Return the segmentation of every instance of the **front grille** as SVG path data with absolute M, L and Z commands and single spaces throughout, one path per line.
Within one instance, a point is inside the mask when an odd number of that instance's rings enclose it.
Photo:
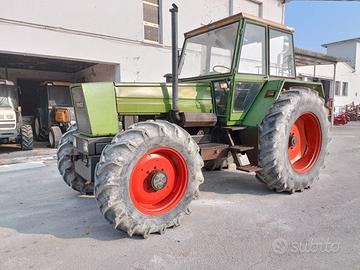
M 14 120 L 15 119 L 13 114 L 0 114 L 0 120 Z
M 88 114 L 85 100 L 82 88 L 80 87 L 76 87 L 71 89 L 72 93 L 73 103 L 74 109 L 76 113 L 76 120 L 79 132 L 85 132 L 83 133 L 91 134 L 91 128 Z
M 16 125 L 15 123 L 0 123 L 0 129 L 13 129 L 17 126 Z

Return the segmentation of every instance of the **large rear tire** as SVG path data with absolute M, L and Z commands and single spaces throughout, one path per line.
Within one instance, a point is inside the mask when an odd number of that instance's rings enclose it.
M 201 169 L 204 164 L 199 153 L 199 147 L 187 132 L 178 126 L 166 121 L 147 121 L 134 124 L 127 130 L 116 135 L 110 144 L 105 147 L 95 171 L 95 196 L 99 207 L 103 215 L 116 229 L 124 231 L 130 236 L 136 234 L 146 237 L 151 233 L 164 233 L 167 228 L 180 225 L 180 220 L 183 215 L 190 213 L 189 206 L 191 201 L 199 196 L 199 185 L 204 181 Z
M 83 178 L 75 172 L 75 167 L 74 162 L 71 157 L 73 153 L 74 149 L 73 144 L 73 135 L 77 132 L 77 128 L 76 124 L 70 126 L 66 133 L 64 133 L 60 140 L 59 145 L 57 152 L 57 159 L 58 169 L 64 180 L 66 184 L 70 186 L 73 189 L 83 194 L 91 195 L 94 191 L 94 187 L 93 182 L 87 180 Z
M 23 125 L 21 128 L 21 149 L 25 151 L 34 149 L 33 148 L 33 136 L 32 127 L 29 125 Z
M 270 111 L 264 119 L 260 127 L 259 156 L 259 165 L 264 169 L 257 173 L 257 178 L 266 184 L 271 189 L 281 192 L 286 191 L 292 193 L 295 191 L 301 191 L 309 187 L 319 178 L 320 170 L 323 166 L 329 140 L 328 136 L 330 124 L 328 120 L 328 114 L 324 104 L 324 100 L 318 96 L 318 93 L 308 88 L 293 88 L 283 92 L 280 97 L 273 105 Z

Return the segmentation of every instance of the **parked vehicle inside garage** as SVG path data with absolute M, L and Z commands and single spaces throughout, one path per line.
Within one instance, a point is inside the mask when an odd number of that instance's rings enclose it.
M 31 150 L 33 147 L 33 137 L 31 125 L 27 125 L 23 123 L 21 112 L 21 108 L 18 103 L 18 89 L 13 82 L 6 80 L 0 80 L 0 144 L 13 143 L 19 144 L 22 150 Z
M 37 140 L 48 140 L 52 148 L 56 148 L 62 135 L 75 120 L 69 88 L 70 84 L 69 82 L 53 81 L 45 81 L 40 84 L 39 95 L 39 101 L 34 118 L 33 127 L 34 125 L 34 135 Z
M 230 153 L 238 170 L 256 173 L 257 178 L 272 190 L 291 193 L 309 188 L 318 178 L 327 152 L 329 121 L 324 102 L 324 91 L 321 83 L 296 81 L 292 28 L 277 23 L 241 13 L 196 29 L 185 34 L 185 40 L 180 59 L 177 54 L 177 6 L 172 7 L 172 84 L 160 83 L 88 83 L 72 85 L 71 90 L 77 121 L 62 138 L 58 150 L 58 168 L 66 183 L 74 189 L 82 193 L 94 193 L 99 207 L 104 216 L 116 229 L 126 231 L 130 236 L 137 234 L 147 237 L 152 232 L 164 233 L 167 228 L 179 225 L 183 214 L 190 214 L 189 203 L 199 196 L 199 185 L 204 181 L 202 170 L 204 163 L 215 163 L 214 170 Z

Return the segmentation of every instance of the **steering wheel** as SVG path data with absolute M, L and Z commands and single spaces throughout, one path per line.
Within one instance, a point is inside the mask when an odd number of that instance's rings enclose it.
M 220 68 L 222 68 L 227 70 L 230 71 L 230 68 L 222 65 L 215 65 L 215 67 L 214 65 L 212 69 L 214 73 L 215 72 L 218 73 L 222 73 L 224 72 L 220 72 L 215 69 Z

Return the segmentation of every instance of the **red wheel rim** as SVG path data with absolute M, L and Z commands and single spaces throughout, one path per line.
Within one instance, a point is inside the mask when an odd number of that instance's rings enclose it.
M 299 117 L 292 126 L 289 137 L 288 152 L 288 157 L 292 167 L 297 173 L 306 173 L 311 170 L 316 163 L 320 153 L 322 141 L 322 137 L 321 126 L 319 121 L 317 117 L 312 113 L 306 112 Z
M 143 213 L 151 216 L 160 215 L 166 213 L 175 207 L 181 199 L 185 193 L 188 181 L 188 172 L 186 162 L 180 153 L 171 148 L 165 147 L 159 147 L 150 151 L 141 157 L 133 169 L 130 180 L 130 195 L 133 202 L 137 209 Z M 153 179 L 163 179 L 157 182 Z M 156 178 L 158 176 L 161 178 Z

